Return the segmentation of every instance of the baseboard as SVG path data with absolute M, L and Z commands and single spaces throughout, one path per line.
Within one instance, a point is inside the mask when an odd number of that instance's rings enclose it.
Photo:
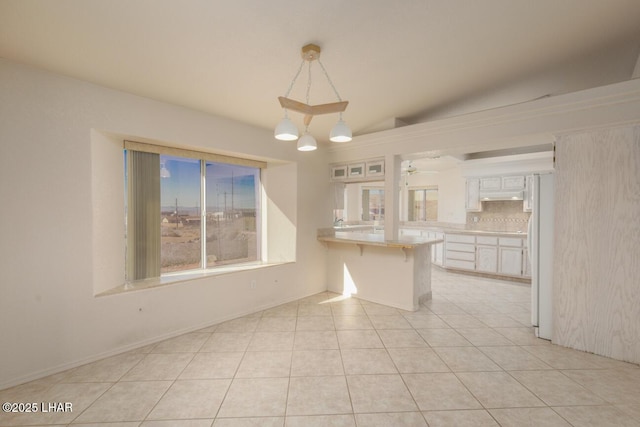
M 34 372 L 30 374 L 8 380 L 0 383 L 0 390 L 2 390 L 29 382 L 41 379 L 53 375 L 100 360 L 137 349 L 188 333 L 193 332 L 225 322 L 231 320 L 259 312 L 308 297 L 326 291 L 321 291 L 285 299 L 279 302 L 269 303 L 240 313 L 235 315 L 225 317 L 193 326 L 154 337 L 123 346 L 71 362 Z

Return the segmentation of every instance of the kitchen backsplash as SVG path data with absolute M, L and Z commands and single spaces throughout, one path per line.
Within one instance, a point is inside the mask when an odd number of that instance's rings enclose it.
M 527 232 L 527 224 L 531 214 L 528 212 L 523 212 L 523 201 L 486 201 L 481 203 L 483 204 L 483 212 L 468 212 L 466 228 L 470 230 L 498 231 L 503 232 Z

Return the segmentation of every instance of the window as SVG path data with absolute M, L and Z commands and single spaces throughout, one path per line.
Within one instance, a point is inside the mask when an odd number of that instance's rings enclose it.
M 362 221 L 373 221 L 384 220 L 384 189 L 380 188 L 373 188 L 363 187 L 362 192 Z
M 437 221 L 438 217 L 438 190 L 436 185 L 423 188 L 408 189 L 408 221 Z
M 259 261 L 259 210 L 260 168 L 265 164 L 254 161 L 191 151 L 174 149 L 132 142 L 125 142 L 126 190 L 127 280 L 131 281 L 157 277 L 165 273 L 212 268 L 217 266 L 255 261 Z

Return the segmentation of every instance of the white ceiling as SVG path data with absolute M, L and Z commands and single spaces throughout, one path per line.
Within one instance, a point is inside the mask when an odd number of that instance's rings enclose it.
M 0 0 L 0 57 L 27 64 L 113 88 L 242 121 L 271 130 L 283 115 L 276 97 L 284 95 L 300 63 L 300 47 L 311 42 L 322 46 L 322 61 L 342 98 L 351 101 L 344 117 L 357 135 L 393 118 L 413 123 L 470 109 L 481 109 L 630 79 L 640 50 L 640 0 L 313 0 Z M 316 64 L 310 100 L 312 104 L 334 101 L 333 95 Z M 315 117 L 310 129 L 319 141 L 325 141 L 336 116 Z M 290 97 L 303 101 L 307 78 L 301 76 Z M 302 116 L 290 114 L 301 127 Z

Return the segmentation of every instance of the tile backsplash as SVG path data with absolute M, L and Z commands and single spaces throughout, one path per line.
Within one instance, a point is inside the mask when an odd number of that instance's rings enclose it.
M 483 201 L 483 212 L 468 212 L 466 217 L 467 229 L 476 230 L 510 232 L 527 232 L 527 224 L 531 214 L 528 212 L 523 212 L 523 201 Z

